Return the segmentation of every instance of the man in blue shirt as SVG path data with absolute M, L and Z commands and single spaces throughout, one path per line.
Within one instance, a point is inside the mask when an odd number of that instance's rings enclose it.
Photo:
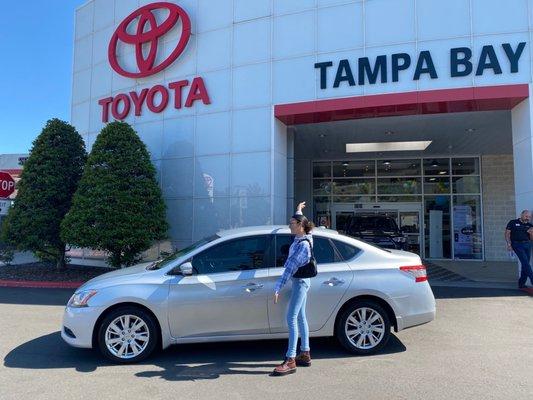
M 505 233 L 507 248 L 509 251 L 513 250 L 520 261 L 521 265 L 521 274 L 518 283 L 518 288 L 526 288 L 525 284 L 528 277 L 533 285 L 533 271 L 530 264 L 531 252 L 531 235 L 533 235 L 533 226 L 530 222 L 531 218 L 531 214 L 528 209 L 521 212 L 520 218 L 511 220 L 507 225 Z

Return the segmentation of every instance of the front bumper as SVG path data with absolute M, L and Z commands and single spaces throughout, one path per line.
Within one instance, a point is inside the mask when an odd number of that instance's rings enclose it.
M 94 328 L 97 320 L 103 311 L 104 307 L 84 307 L 78 308 L 66 307 L 63 316 L 63 324 L 61 330 L 61 336 L 64 341 L 73 347 L 86 348 L 92 348 L 92 337 Z M 64 328 L 68 328 L 69 332 Z

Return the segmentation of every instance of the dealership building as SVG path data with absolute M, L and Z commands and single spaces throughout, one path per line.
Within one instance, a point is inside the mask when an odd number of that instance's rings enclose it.
M 307 201 L 306 214 L 320 225 L 343 231 L 348 218 L 361 214 L 384 214 L 394 218 L 408 237 L 410 248 L 426 259 L 509 260 L 502 233 L 507 222 L 521 210 L 533 208 L 533 136 L 531 103 L 533 0 L 225 0 L 177 0 L 162 2 L 135 0 L 91 0 L 76 10 L 71 121 L 90 148 L 106 121 L 123 120 L 131 124 L 149 149 L 166 204 L 172 244 L 180 248 L 217 230 L 250 225 L 286 224 L 298 201 Z

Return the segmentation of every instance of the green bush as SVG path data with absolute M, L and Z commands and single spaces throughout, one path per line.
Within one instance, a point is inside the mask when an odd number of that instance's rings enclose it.
M 85 146 L 83 140 L 74 127 L 65 122 L 58 119 L 52 119 L 47 122 L 41 133 L 35 140 L 17 186 L 18 191 L 17 196 L 2 226 L 1 240 L 17 250 L 31 251 L 42 260 L 55 262 L 58 268 L 65 268 L 65 243 L 60 237 L 60 224 L 71 205 L 72 197 L 77 188 L 86 158 Z
M 110 255 L 108 262 L 115 267 L 128 266 L 137 262 L 141 253 L 150 247 L 154 242 L 165 238 L 168 227 L 165 217 L 165 205 L 155 177 L 156 173 L 145 145 L 129 124 L 122 122 L 112 122 L 103 129 L 97 138 L 88 159 L 77 191 L 74 196 L 72 207 L 62 223 L 61 236 L 65 242 L 77 246 L 109 251 Z

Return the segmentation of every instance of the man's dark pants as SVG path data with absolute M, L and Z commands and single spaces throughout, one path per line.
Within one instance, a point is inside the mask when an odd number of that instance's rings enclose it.
M 517 256 L 520 261 L 521 265 L 521 274 L 518 283 L 519 286 L 524 286 L 526 282 L 528 277 L 533 285 L 533 272 L 532 268 L 530 264 L 531 252 L 531 242 L 512 242 L 512 247 Z

